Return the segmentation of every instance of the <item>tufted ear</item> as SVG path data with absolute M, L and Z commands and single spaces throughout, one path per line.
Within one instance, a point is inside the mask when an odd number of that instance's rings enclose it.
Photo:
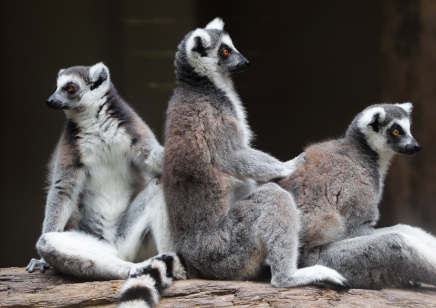
M 371 120 L 368 124 L 368 126 L 371 126 L 376 133 L 377 131 L 378 133 L 380 124 L 384 121 L 384 114 L 380 113 L 382 112 L 377 112 L 375 113 L 374 113 Z
M 104 83 L 110 82 L 109 81 L 109 69 L 101 62 L 92 66 L 89 70 L 89 74 L 91 81 L 92 85 L 91 86 L 91 90 L 93 90 L 97 88 Z
M 60 77 L 63 73 L 65 70 L 66 69 L 60 69 L 58 73 L 58 77 Z
M 364 110 L 358 120 L 358 125 L 361 129 L 365 130 L 368 127 L 372 127 L 373 131 L 378 132 L 380 124 L 384 122 L 386 115 L 386 113 L 383 107 L 376 106 L 378 107 L 374 107 Z
M 405 102 L 407 103 L 398 104 L 400 103 L 394 104 L 397 106 L 403 109 L 409 114 L 411 114 L 411 112 L 413 108 L 413 104 L 410 102 Z
M 224 24 L 223 20 L 220 18 L 218 17 L 216 18 L 210 22 L 208 24 L 205 29 L 210 29 L 223 30 Z
M 206 52 L 209 47 L 211 43 L 211 39 L 209 35 L 206 30 L 200 29 L 196 29 L 189 38 L 186 45 L 186 51 L 188 54 L 195 53 L 199 54 L 202 57 L 207 56 Z

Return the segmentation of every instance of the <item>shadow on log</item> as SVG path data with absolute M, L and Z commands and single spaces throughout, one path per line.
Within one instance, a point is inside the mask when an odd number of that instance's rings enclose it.
M 164 291 L 163 297 L 158 307 L 302 307 L 395 307 L 436 307 L 436 287 L 424 286 L 417 288 L 370 290 L 339 288 L 331 288 L 322 284 L 297 288 L 285 289 L 272 288 L 269 283 L 257 282 L 194 280 L 176 281 L 171 287 Z M 22 268 L 6 268 L 0 270 L 0 307 L 7 307 L 116 307 L 115 303 L 122 285 L 122 280 L 88 282 L 69 277 L 56 274 L 51 268 L 44 274 L 37 272 L 29 274 Z

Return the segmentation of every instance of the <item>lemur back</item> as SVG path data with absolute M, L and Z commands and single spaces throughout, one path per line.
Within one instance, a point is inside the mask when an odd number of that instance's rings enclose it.
M 356 117 L 348 129 L 344 138 L 312 145 L 305 149 L 305 162 L 298 166 L 297 170 L 289 177 L 280 181 L 279 185 L 291 192 L 302 214 L 302 224 L 301 239 L 303 246 L 312 247 L 326 244 L 347 238 L 372 234 L 375 225 L 379 217 L 378 204 L 381 199 L 384 179 L 390 162 L 395 152 L 409 154 L 419 151 L 420 147 L 410 134 L 410 115 L 411 105 L 406 103 L 401 105 L 392 105 L 386 104 L 370 106 Z
M 235 48 L 228 34 L 224 32 L 222 20 L 216 19 L 203 29 L 198 29 L 188 34 L 178 47 L 175 64 L 177 81 L 179 85 L 169 103 L 166 124 L 164 163 L 162 178 L 172 237 L 176 252 L 184 261 L 189 277 L 220 279 L 249 279 L 257 276 L 262 265 L 270 262 L 273 286 L 291 286 L 325 280 L 340 284 L 344 281 L 339 274 L 327 268 L 320 266 L 297 272 L 299 215 L 291 195 L 273 183 L 255 187 L 255 181 L 288 176 L 294 169 L 295 162 L 283 163 L 264 153 L 250 147 L 251 132 L 246 122 L 244 110 L 233 87 L 230 73 L 245 70 L 249 63 Z M 153 275 L 153 268 L 148 268 L 138 277 L 133 277 L 123 294 L 133 294 L 134 287 L 140 288 L 143 284 L 139 277 L 145 278 Z M 141 301 L 133 296 L 121 302 Z

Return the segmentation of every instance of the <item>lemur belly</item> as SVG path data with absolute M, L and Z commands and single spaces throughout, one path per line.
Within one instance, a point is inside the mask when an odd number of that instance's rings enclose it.
M 134 192 L 135 170 L 131 166 L 130 138 L 125 134 L 124 130 L 117 129 L 111 130 L 109 126 L 106 132 L 98 136 L 84 134 L 80 141 L 81 147 L 82 161 L 86 170 L 86 180 L 84 184 L 83 195 L 79 207 L 80 216 L 82 220 L 91 220 L 96 227 L 92 230 L 84 230 L 107 240 L 112 243 L 115 243 L 117 235 L 117 230 L 120 220 L 130 203 Z

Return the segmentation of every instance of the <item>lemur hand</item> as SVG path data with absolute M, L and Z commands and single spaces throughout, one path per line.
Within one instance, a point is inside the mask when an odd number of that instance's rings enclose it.
M 292 174 L 298 167 L 300 165 L 305 163 L 306 159 L 306 156 L 304 151 L 303 153 L 302 153 L 293 159 L 286 162 L 285 163 L 285 164 L 291 171 L 289 175 L 288 176 Z
M 30 273 L 32 273 L 35 267 L 39 267 L 40 272 L 43 273 L 44 273 L 46 268 L 47 269 L 51 266 L 47 263 L 46 263 L 44 259 L 42 257 L 40 260 L 33 258 L 32 258 L 30 262 L 26 268 L 26 272 L 27 271 Z

